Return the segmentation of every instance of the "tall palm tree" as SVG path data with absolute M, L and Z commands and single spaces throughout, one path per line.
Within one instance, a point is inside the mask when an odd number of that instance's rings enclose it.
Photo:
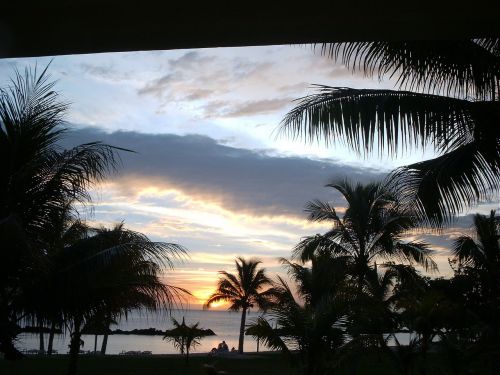
M 437 266 L 431 257 L 432 252 L 424 242 L 404 240 L 404 235 L 417 226 L 417 221 L 412 211 L 402 209 L 397 199 L 380 183 L 362 184 L 353 185 L 346 181 L 332 183 L 327 185 L 340 193 L 347 203 L 347 207 L 343 217 L 339 216 L 334 206 L 328 202 L 314 201 L 307 203 L 306 210 L 309 214 L 309 221 L 330 222 L 333 228 L 324 234 L 319 234 L 302 239 L 294 249 L 293 256 L 304 262 L 309 260 L 319 252 L 327 252 L 337 257 L 346 257 L 349 261 L 350 272 L 361 292 L 365 284 L 367 274 L 375 261 L 379 259 L 386 260 L 394 259 L 411 263 L 416 263 L 422 266 L 427 270 L 437 270 Z
M 270 299 L 272 292 L 271 288 L 263 290 L 271 285 L 271 280 L 266 276 L 264 268 L 257 269 L 261 261 L 254 259 L 247 260 L 241 257 L 237 257 L 235 261 L 236 274 L 232 274 L 225 271 L 219 271 L 219 278 L 216 291 L 208 298 L 204 306 L 206 308 L 210 308 L 212 304 L 221 301 L 230 302 L 229 310 L 236 311 L 242 311 L 239 336 L 238 352 L 243 354 L 244 335 L 246 316 L 248 310 L 253 307 L 265 310 L 269 307 Z
M 370 76 L 378 74 L 379 80 L 387 76 L 397 79 L 397 90 L 356 89 L 341 87 L 319 86 L 317 93 L 301 98 L 296 107 L 289 112 L 282 121 L 282 131 L 296 137 L 301 136 L 312 141 L 324 138 L 327 145 L 337 141 L 343 141 L 356 152 L 366 154 L 375 150 L 392 155 L 413 146 L 433 145 L 438 157 L 399 168 L 391 175 L 394 185 L 406 200 L 416 208 L 419 214 L 431 224 L 438 225 L 470 206 L 489 197 L 500 188 L 500 116 L 500 38 L 453 41 L 388 41 L 337 43 L 322 45 L 322 52 L 343 63 L 353 71 L 359 70 Z
M 17 71 L 10 85 L 0 89 L 0 231 L 4 250 L 0 270 L 0 351 L 5 353 L 7 359 L 18 357 L 18 353 L 12 343 L 15 333 L 16 322 L 24 315 L 19 313 L 23 290 L 30 288 L 46 264 L 45 259 L 47 248 L 43 235 L 55 213 L 63 211 L 68 200 L 87 202 L 90 198 L 88 188 L 100 181 L 117 167 L 119 160 L 116 154 L 117 148 L 97 142 L 80 145 L 68 150 L 61 149 L 57 143 L 65 133 L 64 116 L 67 106 L 58 96 L 45 68 L 40 74 L 35 70 L 26 69 L 23 75 Z

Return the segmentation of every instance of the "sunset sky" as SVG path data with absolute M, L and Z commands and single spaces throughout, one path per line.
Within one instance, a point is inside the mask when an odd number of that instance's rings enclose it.
M 191 290 L 194 296 L 191 306 L 196 308 L 213 291 L 218 270 L 232 270 L 235 256 L 259 257 L 271 275 L 284 272 L 277 259 L 289 256 L 292 248 L 303 236 L 323 232 L 327 227 L 306 222 L 303 210 L 305 203 L 316 198 L 331 201 L 341 210 L 343 201 L 324 185 L 332 180 L 347 178 L 363 182 L 380 179 L 392 168 L 432 156 L 432 152 L 419 150 L 391 159 L 374 156 L 364 159 L 338 145 L 328 148 L 278 135 L 279 123 L 295 100 L 312 92 L 311 83 L 360 88 L 394 88 L 394 83 L 352 74 L 344 67 L 313 51 L 310 46 L 269 46 L 262 47 L 229 48 L 60 56 L 53 59 L 49 71 L 63 100 L 71 103 L 67 116 L 69 132 L 64 141 L 65 146 L 96 140 L 133 150 L 137 153 L 121 153 L 123 167 L 95 191 L 94 210 L 86 216 L 97 224 L 110 225 L 123 220 L 127 227 L 144 233 L 154 240 L 181 244 L 189 250 L 189 258 L 166 276 L 167 282 Z M 451 239 L 470 226 L 470 216 L 463 216 L 452 229 L 424 237 L 435 245 L 436 259 L 443 276 L 450 275 L 446 249 Z M 22 71 L 26 65 L 43 69 L 52 58 L 0 59 L 0 85 L 5 86 L 16 68 Z M 481 206 L 481 213 L 497 207 L 499 203 Z

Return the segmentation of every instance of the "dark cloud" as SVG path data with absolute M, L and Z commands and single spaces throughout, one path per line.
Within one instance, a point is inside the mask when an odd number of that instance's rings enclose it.
M 313 199 L 333 200 L 336 205 L 344 205 L 338 196 L 334 194 L 332 189 L 323 188 L 325 184 L 336 178 L 348 177 L 355 181 L 366 182 L 382 178 L 383 174 L 375 170 L 349 166 L 333 161 L 321 161 L 298 157 L 285 157 L 273 156 L 266 152 L 235 148 L 223 145 L 208 137 L 197 135 L 180 136 L 167 134 L 142 134 L 134 132 L 120 132 L 108 133 L 92 128 L 84 128 L 70 133 L 64 143 L 69 145 L 99 140 L 109 144 L 134 150 L 138 153 L 122 153 L 123 167 L 119 175 L 114 178 L 126 189 L 133 180 L 149 181 L 180 190 L 189 195 L 212 199 L 226 208 L 236 212 L 245 212 L 261 215 L 295 215 L 303 217 L 303 208 L 306 202 Z

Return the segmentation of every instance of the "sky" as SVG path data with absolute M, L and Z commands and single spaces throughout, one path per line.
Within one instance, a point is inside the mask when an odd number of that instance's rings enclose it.
M 342 212 L 344 204 L 339 195 L 324 185 L 332 181 L 347 178 L 354 182 L 380 181 L 392 168 L 432 157 L 432 149 L 415 149 L 391 158 L 375 156 L 363 157 L 355 154 L 339 143 L 327 148 L 322 143 L 307 143 L 300 139 L 289 139 L 279 132 L 280 122 L 296 100 L 314 92 L 314 83 L 342 87 L 395 89 L 394 82 L 389 79 L 380 80 L 349 71 L 308 46 L 300 45 L 114 53 L 0 60 L 0 86 L 8 85 L 15 69 L 22 71 L 27 67 L 42 69 L 50 63 L 48 70 L 63 101 L 70 103 L 66 118 L 68 131 L 61 145 L 68 147 L 87 142 L 98 141 L 135 151 L 121 153 L 121 168 L 93 190 L 93 208 L 82 213 L 90 222 L 108 226 L 123 221 L 128 228 L 145 233 L 153 240 L 180 244 L 187 248 L 190 256 L 165 275 L 166 283 L 186 288 L 194 294 L 187 305 L 196 309 L 214 289 L 218 270 L 233 271 L 235 256 L 258 257 L 271 276 L 285 273 L 277 259 L 290 256 L 292 248 L 302 237 L 327 231 L 328 225 L 307 222 L 304 210 L 305 203 L 316 198 L 331 202 Z M 467 211 L 453 226 L 440 232 L 417 236 L 432 243 L 441 276 L 450 276 L 452 272 L 448 264 L 449 247 L 453 239 L 469 229 L 472 212 L 487 212 L 499 204 L 489 204 Z

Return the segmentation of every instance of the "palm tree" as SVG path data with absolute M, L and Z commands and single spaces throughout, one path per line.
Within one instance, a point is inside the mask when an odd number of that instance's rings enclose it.
M 337 257 L 346 257 L 349 261 L 350 272 L 361 292 L 365 283 L 366 276 L 370 271 L 370 266 L 378 259 L 386 260 L 395 259 L 412 263 L 416 263 L 431 271 L 438 269 L 431 257 L 432 252 L 426 243 L 417 241 L 404 241 L 404 235 L 417 226 L 417 221 L 412 211 L 402 209 L 397 199 L 380 183 L 362 184 L 353 185 L 346 181 L 332 183 L 327 185 L 340 193 L 347 203 L 347 209 L 341 218 L 332 204 L 316 200 L 308 203 L 305 211 L 309 213 L 309 221 L 328 222 L 332 223 L 332 229 L 325 234 L 306 237 L 294 248 L 293 256 L 304 262 L 309 260 L 319 252 L 327 252 Z
M 160 275 L 165 267 L 173 268 L 175 259 L 183 258 L 186 250 L 180 245 L 151 241 L 143 234 L 125 229 L 122 222 L 111 229 L 99 228 L 95 230 L 95 234 L 76 242 L 59 254 L 57 261 L 58 267 L 58 288 L 54 292 L 59 298 L 58 306 L 67 324 L 71 325 L 70 364 L 68 374 L 76 374 L 76 368 L 80 338 L 86 323 L 95 321 L 96 316 L 120 317 L 135 309 L 144 309 L 149 312 L 172 308 L 186 290 L 163 283 Z M 104 320 L 109 323 L 110 319 Z
M 475 233 L 474 237 L 466 235 L 460 236 L 454 243 L 452 251 L 454 255 L 460 264 L 480 270 L 485 270 L 490 272 L 494 272 L 498 271 L 500 263 L 500 216 L 496 215 L 496 211 L 492 210 L 489 215 L 475 214 L 473 220 L 473 228 Z
M 498 303 L 500 296 L 500 218 L 493 209 L 489 215 L 475 214 L 473 220 L 473 235 L 463 235 L 456 239 L 453 246 L 452 251 L 454 255 L 454 262 L 458 264 L 458 269 L 455 276 L 455 279 L 465 278 L 466 290 L 464 292 L 468 299 L 467 303 L 476 311 L 483 311 L 480 314 L 488 323 L 496 325 L 496 316 L 500 311 Z
M 380 90 L 319 86 L 317 93 L 301 98 L 296 106 L 283 118 L 281 130 L 295 137 L 301 136 L 311 141 L 323 138 L 327 145 L 340 140 L 357 152 L 365 154 L 375 151 L 395 155 L 409 147 L 433 145 L 438 157 L 399 168 L 391 175 L 394 186 L 409 204 L 413 205 L 417 212 L 431 224 L 438 225 L 475 203 L 491 196 L 500 186 L 500 131 L 497 125 L 500 119 L 500 38 L 456 41 L 409 41 L 359 42 L 324 44 L 321 51 L 355 71 L 360 70 L 370 77 L 377 74 L 380 80 L 385 76 L 397 79 L 398 90 Z
M 0 351 L 5 353 L 6 358 L 15 358 L 19 355 L 12 343 L 16 333 L 16 322 L 26 315 L 20 312 L 20 306 L 24 303 L 23 290 L 30 288 L 46 264 L 45 259 L 47 248 L 43 235 L 55 213 L 64 211 L 67 200 L 75 200 L 82 203 L 89 201 L 88 188 L 116 169 L 119 161 L 116 154 L 117 148 L 97 142 L 80 145 L 68 150 L 61 149 L 58 144 L 65 131 L 63 120 L 67 105 L 59 99 L 45 68 L 39 75 L 36 70 L 26 69 L 24 75 L 16 71 L 10 86 L 0 89 L 0 233 L 6 250 L 0 268 Z
M 309 375 L 328 373 L 336 364 L 338 352 L 345 343 L 345 332 L 346 316 L 352 303 L 352 289 L 346 279 L 346 268 L 345 259 L 332 257 L 326 253 L 311 256 L 311 268 L 282 259 L 283 264 L 287 267 L 289 276 L 295 283 L 295 293 L 285 280 L 279 276 L 273 284 L 274 303 L 267 313 L 268 320 L 261 317 L 251 323 L 247 330 L 248 334 L 260 339 L 264 345 L 272 349 L 283 351 L 289 358 L 290 350 L 299 350 L 304 373 Z
M 271 285 L 270 279 L 266 276 L 264 268 L 257 269 L 261 261 L 254 259 L 247 260 L 241 257 L 237 257 L 235 261 L 236 274 L 232 274 L 225 271 L 219 271 L 219 278 L 216 290 L 207 300 L 203 308 L 210 308 L 212 304 L 221 301 L 230 302 L 229 310 L 236 311 L 242 311 L 239 336 L 238 353 L 243 354 L 244 332 L 247 311 L 253 307 L 265 310 L 269 307 L 270 298 L 272 294 L 272 289 L 262 290 L 266 287 Z
M 461 235 L 454 243 L 452 251 L 459 266 L 454 278 L 462 284 L 462 292 L 465 297 L 465 303 L 467 307 L 476 317 L 476 330 L 477 344 L 481 352 L 489 356 L 493 374 L 500 369 L 500 345 L 498 344 L 500 336 L 500 326 L 498 319 L 500 311 L 500 218 L 493 209 L 489 215 L 476 214 L 474 218 L 473 235 Z
M 213 335 L 213 331 L 199 328 L 199 322 L 191 325 L 186 325 L 184 316 L 181 324 L 174 318 L 172 318 L 173 329 L 167 330 L 163 339 L 172 342 L 175 347 L 180 350 L 180 354 L 185 354 L 185 359 L 187 365 L 188 363 L 190 350 L 193 349 L 200 344 L 199 340 L 204 337 Z

